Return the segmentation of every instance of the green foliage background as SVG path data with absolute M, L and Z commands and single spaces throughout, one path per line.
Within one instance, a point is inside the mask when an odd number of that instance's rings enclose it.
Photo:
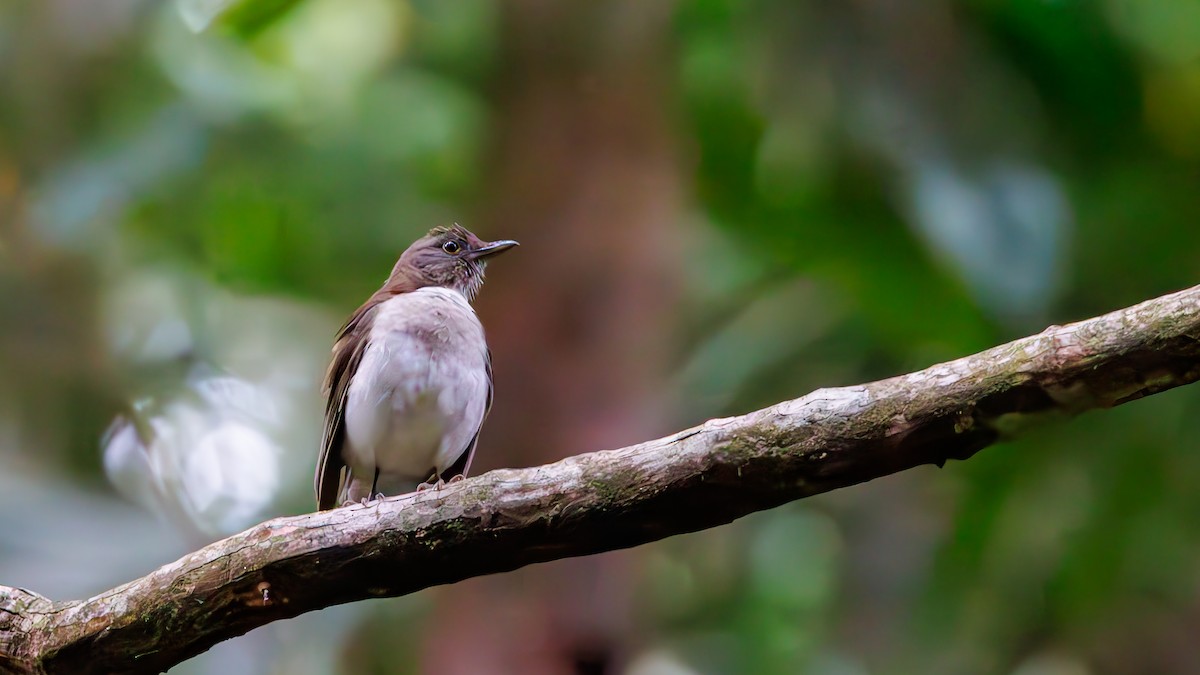
M 18 1 L 0 5 L 0 481 L 0 581 L 52 594 L 92 593 L 165 563 L 198 540 L 161 534 L 153 518 L 120 502 L 104 475 L 101 436 L 115 414 L 143 416 L 186 392 L 205 368 L 253 371 L 293 344 L 301 377 L 286 390 L 313 408 L 324 350 L 339 318 L 372 290 L 406 244 L 432 223 L 469 219 L 489 204 L 501 108 L 515 75 L 506 60 L 519 10 L 485 0 L 449 3 L 391 0 L 261 0 L 99 3 Z M 663 395 L 679 403 L 666 428 L 763 406 L 813 389 L 885 377 L 1194 284 L 1200 276 L 1200 12 L 1187 0 L 858 2 L 683 0 L 669 7 L 665 96 L 684 198 L 672 245 L 683 252 L 677 347 Z M 941 470 L 922 469 L 646 548 L 631 615 L 641 639 L 626 647 L 630 673 L 1184 673 L 1200 671 L 1200 390 L 1191 388 L 1051 427 Z M 415 631 L 430 611 L 426 596 L 337 613 L 338 631 L 285 627 L 251 654 L 258 668 L 287 672 L 408 672 L 433 666 L 389 652 L 419 653 Z M 308 508 L 306 467 L 281 470 L 269 503 L 203 530 L 210 537 L 244 521 Z M 272 423 L 288 453 L 304 459 L 315 445 L 313 420 L 287 406 Z M 580 41 L 616 28 L 616 19 L 571 26 Z M 180 668 L 206 672 L 226 668 L 220 649 Z M 610 3 L 636 15 L 651 3 Z

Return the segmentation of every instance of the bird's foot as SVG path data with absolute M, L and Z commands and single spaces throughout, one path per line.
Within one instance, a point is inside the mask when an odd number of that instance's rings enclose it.
M 457 474 L 450 478 L 446 483 L 447 485 L 456 483 L 464 481 L 466 477 L 462 474 Z
M 432 489 L 440 491 L 440 489 L 446 485 L 445 481 L 439 478 L 436 482 L 432 481 L 427 481 L 422 483 L 417 486 L 416 491 L 421 492 Z

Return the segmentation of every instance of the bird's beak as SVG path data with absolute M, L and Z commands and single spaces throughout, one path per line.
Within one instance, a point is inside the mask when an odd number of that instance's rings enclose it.
M 503 252 L 520 244 L 514 240 L 496 240 L 498 241 L 489 242 L 478 248 L 467 253 L 465 257 L 471 260 L 476 260 L 488 258 Z

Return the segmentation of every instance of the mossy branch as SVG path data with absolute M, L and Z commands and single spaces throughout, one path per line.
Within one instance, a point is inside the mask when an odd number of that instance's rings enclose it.
M 746 514 L 920 465 L 964 458 L 1036 421 L 1114 406 L 1200 379 L 1200 286 L 1099 317 L 1063 326 L 948 363 L 866 385 L 826 389 L 743 416 L 713 420 L 671 436 L 622 449 L 579 455 L 542 467 L 494 471 L 449 487 L 326 512 L 272 520 L 195 552 L 144 577 L 85 601 L 53 602 L 28 590 L 0 587 L 0 670 L 31 673 L 158 672 L 255 627 L 340 603 L 412 593 L 428 587 L 556 559 L 618 549 L 727 523 Z

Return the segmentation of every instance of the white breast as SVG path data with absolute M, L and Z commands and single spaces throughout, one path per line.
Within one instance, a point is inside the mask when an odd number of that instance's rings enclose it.
M 342 456 L 357 476 L 370 476 L 377 467 L 381 474 L 416 481 L 427 479 L 432 468 L 442 472 L 457 460 L 482 424 L 489 384 L 486 372 L 486 345 L 481 324 L 464 296 L 452 288 L 427 288 L 389 298 L 377 308 L 364 356 L 350 383 L 345 411 L 347 440 Z

